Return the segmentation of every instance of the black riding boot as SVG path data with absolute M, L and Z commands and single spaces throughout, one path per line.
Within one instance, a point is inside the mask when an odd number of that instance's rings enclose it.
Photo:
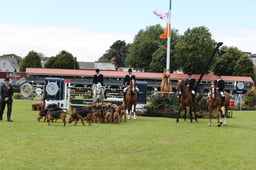
M 107 99 L 106 92 L 105 90 L 104 93 L 104 98 Z
M 222 106 L 226 105 L 225 104 L 225 97 L 221 97 L 222 99 Z
M 124 92 L 123 96 L 124 94 L 123 98 L 124 104 L 126 100 L 126 98 L 125 100 L 126 96 L 126 92 Z
M 192 93 L 192 98 L 195 103 L 195 96 L 192 92 L 191 95 Z

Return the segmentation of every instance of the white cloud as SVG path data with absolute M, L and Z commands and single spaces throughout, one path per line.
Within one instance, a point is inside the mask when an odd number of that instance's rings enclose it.
M 256 45 L 255 47 L 256 41 L 256 28 L 252 28 L 234 27 L 225 27 L 213 28 L 214 27 L 210 28 L 210 32 L 212 33 L 213 38 L 215 41 L 219 41 L 225 43 L 222 45 L 225 45 L 231 47 L 236 47 L 242 51 L 249 52 L 250 52 L 255 55 L 256 51 Z
M 127 35 L 104 32 L 104 27 L 102 32 L 97 32 L 83 28 L 58 27 L 40 26 L 5 24 L 0 24 L 0 55 L 13 53 L 23 57 L 27 55 L 29 51 L 33 50 L 42 53 L 48 57 L 57 55 L 60 51 L 65 50 L 71 53 L 78 58 L 78 61 L 95 61 L 104 54 L 115 41 L 120 40 L 124 40 L 128 43 L 132 42 L 134 35 Z M 209 30 L 212 34 L 214 40 L 223 42 L 227 46 L 233 46 L 243 51 L 250 52 L 254 54 L 256 53 L 256 29 L 252 29 L 237 27 L 209 27 Z
M 72 28 L 40 26 L 0 24 L 0 55 L 13 53 L 23 57 L 27 55 L 29 51 L 33 50 L 37 52 L 42 53 L 48 57 L 57 55 L 60 51 L 65 50 L 71 53 L 78 58 L 78 61 L 95 61 L 104 54 L 115 41 L 120 40 L 124 40 L 128 43 L 132 42 L 134 35 L 124 35 L 104 32 L 104 30 L 101 32 L 96 32 L 82 28 Z

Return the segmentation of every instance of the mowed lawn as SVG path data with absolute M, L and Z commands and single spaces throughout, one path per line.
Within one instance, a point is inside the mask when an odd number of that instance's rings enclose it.
M 182 119 L 177 124 L 173 118 L 148 117 L 138 116 L 136 121 L 132 120 L 118 124 L 107 124 L 95 123 L 90 127 L 86 126 L 82 126 L 80 121 L 76 127 L 69 123 L 65 128 L 60 120 L 48 126 L 46 122 L 38 122 L 36 118 L 39 111 L 31 111 L 31 104 L 35 101 L 29 100 L 15 100 L 13 106 L 13 117 L 14 122 L 11 123 L 6 121 L 6 110 L 3 119 L 0 123 L 0 169 L 22 169 L 31 170 L 40 169 L 67 170 L 71 169 L 78 170 L 82 169 L 95 170 L 123 170 L 127 169 L 138 170 L 153 169 L 151 170 L 174 169 L 188 169 L 203 170 L 207 169 L 222 170 L 240 169 L 251 170 L 256 169 L 256 111 L 233 111 L 233 118 L 228 119 L 228 126 L 217 127 L 217 121 L 213 119 L 213 126 L 208 127 L 208 119 L 200 119 L 196 122 L 191 123 Z

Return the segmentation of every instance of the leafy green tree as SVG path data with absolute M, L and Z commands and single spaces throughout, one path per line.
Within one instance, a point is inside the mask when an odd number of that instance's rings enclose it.
M 235 67 L 241 67 L 241 66 L 237 66 L 238 61 L 240 60 L 241 56 L 244 56 L 245 54 L 239 50 L 239 49 L 235 47 L 230 47 L 224 46 L 220 49 L 225 53 L 223 55 L 217 56 L 216 57 L 216 61 L 214 65 L 213 66 L 213 70 L 214 74 L 220 73 L 223 75 L 242 75 L 238 72 L 240 72 L 240 70 L 237 70 L 235 73 Z M 247 65 L 243 65 L 242 67 L 244 67 L 248 69 L 245 70 L 249 70 L 247 67 L 253 67 L 251 69 L 254 67 L 249 64 L 248 66 Z M 247 56 L 246 57 L 249 59 Z
M 22 61 L 20 63 L 20 70 L 21 72 L 25 72 L 26 68 L 42 68 L 40 55 L 36 52 L 34 51 L 30 51 L 27 56 L 26 55 L 24 59 L 22 59 Z
M 253 79 L 255 83 L 256 81 L 256 66 L 254 66 L 254 70 L 253 74 L 254 72 L 254 76 Z
M 211 34 L 207 28 L 203 26 L 199 27 L 196 27 L 185 31 L 183 36 L 180 37 L 175 46 L 175 48 L 174 59 L 176 63 L 180 68 L 185 73 L 191 72 L 195 74 L 201 74 L 203 71 L 207 63 L 213 52 L 216 42 L 212 39 Z M 209 72 L 210 68 L 209 67 L 207 71 L 206 69 L 206 73 Z
M 129 44 L 126 44 L 125 41 L 118 40 L 111 45 L 109 50 L 107 50 L 105 54 L 101 57 L 100 57 L 98 61 L 101 62 L 110 62 L 112 58 L 115 58 L 117 67 L 121 67 L 125 66 L 124 62 L 128 51 Z
M 244 55 L 246 54 L 242 55 L 236 63 L 236 67 L 235 65 L 233 75 L 242 76 L 249 76 L 253 78 L 254 78 L 254 67 L 253 63 L 250 58 L 246 55 Z
M 48 58 L 45 64 L 45 68 L 54 68 L 54 64 L 56 60 L 56 57 L 53 56 L 53 57 Z
M 250 108 L 250 109 L 255 108 L 256 104 L 256 90 L 254 89 L 252 90 L 247 91 L 244 97 L 244 104 Z
M 159 47 L 152 55 L 152 60 L 150 64 L 150 68 L 149 71 L 154 72 L 164 72 L 162 71 L 166 68 L 167 50 L 167 42 L 166 44 Z M 178 32 L 176 29 L 172 29 L 171 32 L 171 41 L 170 58 L 170 68 L 169 68 L 171 72 L 178 69 L 179 67 L 176 62 L 174 57 L 173 57 L 175 52 L 174 48 L 179 38 Z
M 126 66 L 132 67 L 143 71 L 149 71 L 150 69 L 150 64 L 152 60 L 152 55 L 157 49 L 163 45 L 165 45 L 166 41 L 159 38 L 159 34 L 160 36 L 163 32 L 163 29 L 159 23 L 158 25 L 150 26 L 145 29 L 147 30 L 140 30 L 136 36 L 135 34 L 135 38 L 134 41 L 130 46 L 128 50 L 128 53 L 125 62 Z
M 57 68 L 74 69 L 79 69 L 79 66 L 77 62 L 75 56 L 74 58 L 72 54 L 67 52 L 63 50 L 64 51 L 62 51 L 57 55 L 55 56 L 57 57 L 52 57 L 48 59 L 45 65 L 45 68 Z
M 166 47 L 164 46 L 162 46 L 154 52 L 152 56 L 153 56 L 152 60 L 150 64 L 150 71 L 153 72 L 163 72 L 163 71 L 166 67 Z

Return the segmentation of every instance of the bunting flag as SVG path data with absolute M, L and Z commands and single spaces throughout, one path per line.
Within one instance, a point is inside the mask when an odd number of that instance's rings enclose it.
M 153 10 L 153 13 L 161 19 L 164 20 L 165 18 L 166 22 L 166 26 L 165 31 L 164 33 L 160 35 L 160 39 L 167 39 L 169 36 L 170 29 L 170 25 L 168 21 L 169 17 L 169 13 L 167 12 L 159 12 L 155 10 Z
M 168 12 L 159 12 L 155 10 L 153 10 L 153 13 L 161 19 L 164 20 L 162 19 L 167 19 L 168 17 Z
M 162 34 L 160 35 L 160 39 L 167 39 L 169 36 L 170 29 L 170 25 L 167 21 L 165 30 L 164 34 Z

